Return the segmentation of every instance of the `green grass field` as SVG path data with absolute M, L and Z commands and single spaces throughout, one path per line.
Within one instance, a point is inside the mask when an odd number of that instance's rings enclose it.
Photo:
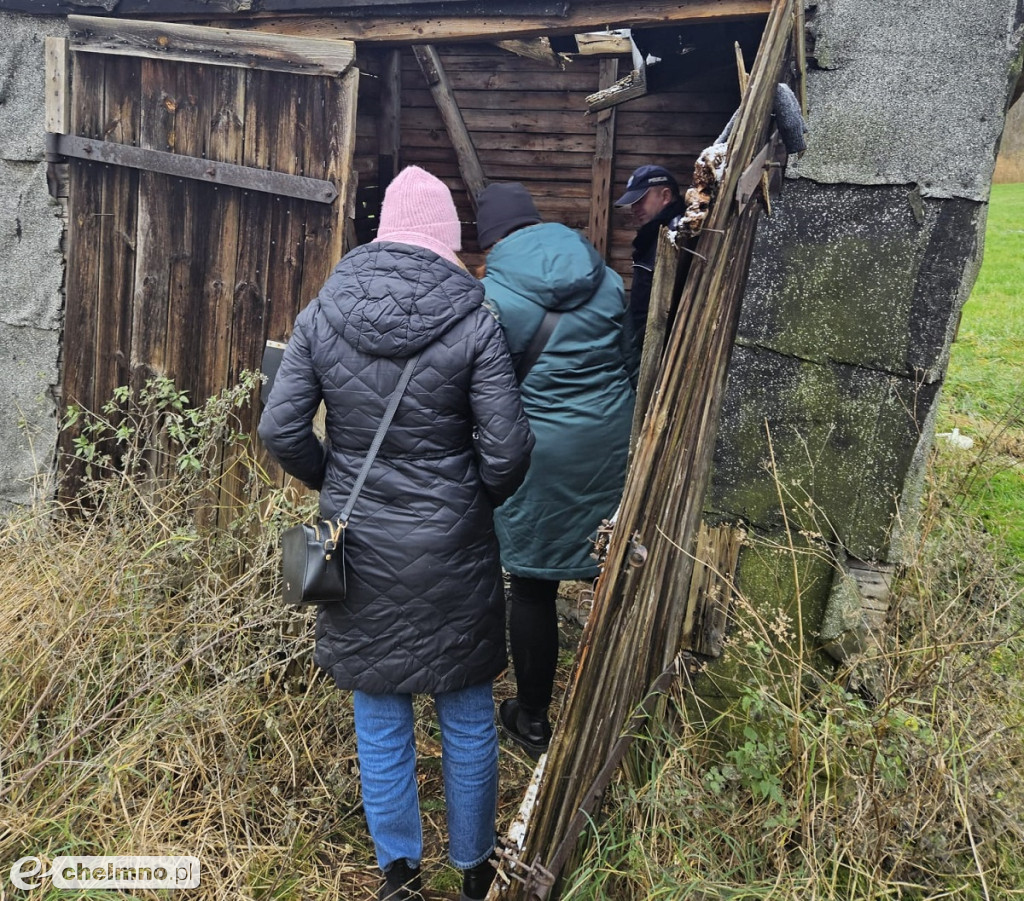
M 979 515 L 987 528 L 1005 540 L 1012 555 L 1024 561 L 1024 184 L 993 185 L 988 221 L 983 265 L 970 298 L 964 307 L 958 337 L 953 347 L 944 392 L 940 433 L 954 427 L 975 440 L 977 459 L 968 475 L 969 509 Z

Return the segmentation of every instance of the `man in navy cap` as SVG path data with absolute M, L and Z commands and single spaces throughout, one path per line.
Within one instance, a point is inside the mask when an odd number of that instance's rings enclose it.
M 614 204 L 618 207 L 628 207 L 633 225 L 638 229 L 633 244 L 633 277 L 630 295 L 630 307 L 637 342 L 641 348 L 644 337 L 657 250 L 657 241 L 660 228 L 685 211 L 676 180 L 666 168 L 658 165 L 642 165 L 634 171 L 627 182 L 626 191 Z

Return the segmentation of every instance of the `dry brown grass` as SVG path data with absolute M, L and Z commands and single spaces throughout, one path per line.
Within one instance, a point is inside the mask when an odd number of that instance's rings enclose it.
M 106 411 L 106 422 L 130 424 L 128 441 L 115 449 L 106 425 L 89 431 L 94 481 L 84 485 L 75 510 L 50 501 L 13 515 L 0 526 L 0 855 L 3 897 L 12 863 L 27 855 L 48 861 L 57 855 L 192 855 L 201 860 L 202 885 L 188 895 L 197 901 L 313 898 L 342 901 L 376 898 L 379 876 L 361 807 L 350 695 L 336 690 L 311 663 L 313 614 L 283 607 L 278 598 L 277 535 L 308 512 L 266 488 L 244 442 L 233 445 L 239 461 L 262 500 L 234 509 L 231 529 L 217 532 L 206 499 L 216 494 L 214 437 L 228 435 L 234 401 L 229 399 L 187 430 L 186 443 L 157 463 L 135 445 L 154 411 Z M 418 742 L 429 898 L 457 897 L 459 877 L 447 864 L 439 743 L 429 699 L 419 699 Z M 532 769 L 530 762 L 506 747 L 502 755 L 502 817 L 512 816 Z M 135 474 L 107 473 L 101 451 L 113 451 Z M 500 698 L 515 691 L 509 681 L 498 688 Z M 155 469 L 168 475 L 156 482 L 144 476 Z M 185 449 L 192 463 L 176 467 Z M 30 897 L 46 898 L 46 883 Z

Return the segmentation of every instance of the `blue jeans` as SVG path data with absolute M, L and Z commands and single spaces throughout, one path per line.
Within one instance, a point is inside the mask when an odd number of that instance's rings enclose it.
M 414 867 L 421 863 L 423 844 L 416 776 L 416 761 L 412 696 L 407 694 L 375 695 L 354 691 L 354 709 L 363 803 L 379 866 L 384 870 L 401 857 Z M 465 870 L 485 860 L 494 848 L 498 773 L 498 741 L 494 718 L 492 682 L 433 696 L 441 730 L 442 760 L 451 864 Z

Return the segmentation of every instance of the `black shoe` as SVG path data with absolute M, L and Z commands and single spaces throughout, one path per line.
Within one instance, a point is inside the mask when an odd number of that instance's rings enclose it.
M 495 862 L 489 858 L 471 869 L 463 871 L 463 886 L 459 901 L 482 901 L 486 896 L 488 891 L 496 876 Z
M 502 702 L 499 707 L 499 722 L 506 735 L 522 747 L 533 760 L 538 760 L 540 756 L 548 750 L 551 737 L 551 729 L 546 713 L 539 717 L 529 715 L 521 708 L 517 699 L 511 698 Z
M 378 901 L 411 901 L 422 898 L 421 891 L 420 869 L 409 866 L 405 859 L 398 859 L 385 872 L 385 880 L 378 893 Z

